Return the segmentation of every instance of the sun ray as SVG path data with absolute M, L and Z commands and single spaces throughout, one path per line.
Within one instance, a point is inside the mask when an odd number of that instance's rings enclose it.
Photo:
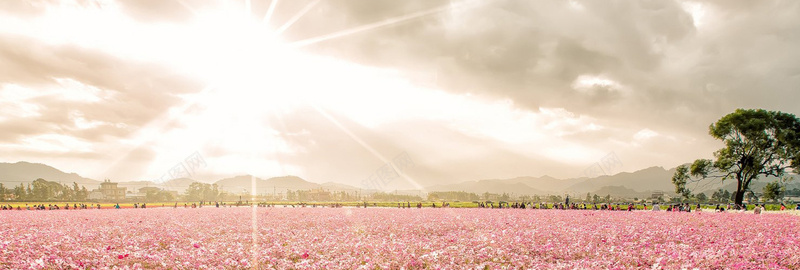
M 284 116 L 282 112 L 275 110 L 273 110 L 273 114 L 276 119 L 277 119 L 278 123 L 278 128 L 279 128 L 278 132 L 281 132 L 286 133 L 288 129 L 283 118 Z M 280 168 L 282 176 L 283 175 L 287 175 L 287 170 L 286 170 L 277 146 L 276 144 L 274 147 L 274 157 L 278 164 Z
M 288 21 L 278 29 L 274 33 L 276 36 L 279 35 L 290 27 L 303 16 L 321 1 L 319 0 L 315 0 L 310 3 L 306 5 L 303 9 L 296 14 Z
M 332 39 L 339 38 L 358 33 L 405 22 L 422 17 L 450 10 L 466 7 L 466 3 L 460 3 L 456 4 L 448 4 L 436 7 L 431 9 L 415 12 L 401 16 L 390 18 L 380 21 L 340 31 L 327 34 L 290 43 L 289 45 L 293 47 L 301 47 Z
M 182 6 L 192 13 L 192 14 L 196 16 L 198 14 L 197 11 L 188 4 L 183 0 L 178 0 L 177 2 Z
M 112 170 L 123 160 L 134 151 L 145 145 L 149 145 L 159 138 L 160 134 L 164 133 L 166 128 L 175 120 L 182 115 L 192 106 L 198 103 L 200 97 L 204 96 L 217 88 L 213 85 L 208 85 L 197 94 L 194 95 L 185 102 L 177 109 L 175 114 L 171 115 L 168 111 L 164 111 L 161 116 L 156 117 L 132 134 L 127 137 L 132 138 L 140 138 L 144 137 L 145 139 L 129 147 L 126 155 L 121 155 L 115 160 L 111 162 L 104 173 L 104 175 L 108 175 L 110 170 Z
M 426 189 L 412 178 L 404 173 L 395 166 L 395 164 L 387 159 L 376 150 L 348 129 L 337 120 L 333 116 L 329 114 L 317 105 L 311 105 L 315 110 L 341 130 L 360 145 L 383 163 L 391 166 L 394 171 L 404 178 L 405 178 L 408 183 L 412 184 L 415 188 L 424 192 Z
M 272 15 L 273 14 L 279 0 L 272 0 L 270 3 L 270 5 L 264 17 L 263 16 L 262 24 L 267 25 L 271 19 Z

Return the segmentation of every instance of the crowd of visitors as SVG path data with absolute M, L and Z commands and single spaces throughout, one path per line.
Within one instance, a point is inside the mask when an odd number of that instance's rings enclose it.
M 656 204 L 651 205 L 645 204 L 623 203 L 603 203 L 599 204 L 585 203 L 571 203 L 567 200 L 562 203 L 507 202 L 477 202 L 477 208 L 504 209 L 543 209 L 628 211 L 640 210 L 678 212 L 707 211 L 712 209 L 708 204 L 705 208 L 699 204 L 692 205 L 688 203 L 670 204 L 663 206 Z M 70 206 L 69 202 L 62 205 L 41 203 L 31 205 L 27 204 L 14 206 L 9 204 L 0 206 L 0 210 L 67 210 L 90 209 L 102 209 L 101 203 L 74 203 Z M 245 201 L 239 201 L 234 203 L 201 201 L 197 203 L 181 203 L 175 202 L 172 207 L 194 208 L 211 207 L 234 207 L 254 205 L 258 207 L 276 207 L 276 203 L 259 202 L 253 203 Z M 716 204 L 713 209 L 714 212 L 743 211 L 750 209 L 756 214 L 760 214 L 766 210 L 766 204 L 756 204 L 751 208 L 745 204 L 740 205 L 732 204 Z M 409 202 L 398 202 L 396 208 L 445 208 L 450 207 L 450 203 L 446 202 L 437 203 L 433 202 L 429 204 L 420 202 L 415 203 Z M 340 208 L 346 206 L 341 203 L 292 203 L 290 204 L 277 204 L 286 207 L 321 207 Z M 133 203 L 131 208 L 148 208 L 147 203 Z M 355 207 L 369 207 L 370 203 L 365 202 L 355 204 Z M 781 202 L 779 210 L 788 210 L 785 204 Z M 117 209 L 123 208 L 117 203 L 111 207 Z M 800 203 L 793 208 L 800 211 Z M 372 203 L 371 207 L 378 207 L 378 203 Z M 169 207 L 162 203 L 160 207 Z

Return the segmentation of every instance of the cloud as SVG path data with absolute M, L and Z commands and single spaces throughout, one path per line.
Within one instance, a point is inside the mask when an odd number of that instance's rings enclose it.
M 24 17 L 37 16 L 43 14 L 47 6 L 56 3 L 56 1 L 48 0 L 32 0 L 30 1 L 4 1 L 0 2 L 0 12 L 4 13 L 8 15 Z
M 581 2 L 578 9 L 566 2 L 494 1 L 469 8 L 455 9 L 403 23 L 317 43 L 306 48 L 310 51 L 342 57 L 367 64 L 397 68 L 410 76 L 427 73 L 432 74 L 439 88 L 456 93 L 480 93 L 513 100 L 518 104 L 534 110 L 541 106 L 558 107 L 599 118 L 614 118 L 632 125 L 642 125 L 672 114 L 673 120 L 659 123 L 677 129 L 692 129 L 704 134 L 704 126 L 738 107 L 764 107 L 797 113 L 796 108 L 785 102 L 785 95 L 795 96 L 797 91 L 790 90 L 798 79 L 797 52 L 789 49 L 798 45 L 797 3 L 781 1 L 768 1 L 759 3 L 715 2 L 700 4 L 682 1 L 598 2 Z M 325 18 L 325 29 L 346 29 L 417 11 L 429 9 L 439 2 L 425 5 L 372 0 L 368 5 L 358 1 L 325 2 L 287 33 L 291 38 L 302 39 L 318 32 L 319 20 Z M 630 95 L 617 95 L 610 87 L 600 86 L 588 91 L 573 88 L 573 84 L 580 76 L 606 76 L 629 89 Z M 703 29 L 696 27 L 698 7 L 705 13 Z M 709 83 L 728 90 L 724 93 L 702 90 Z M 365 16 L 361 8 L 375 10 Z M 341 19 L 327 20 L 328 15 Z
M 657 165 L 672 166 L 710 154 L 718 145 L 706 133 L 710 123 L 739 107 L 757 107 L 800 114 L 795 101 L 800 99 L 800 16 L 800 3 L 785 1 L 552 1 L 401 1 L 379 0 L 318 1 L 279 1 L 267 28 L 247 28 L 249 21 L 262 22 L 271 1 L 252 1 L 251 20 L 242 19 L 244 2 L 126 1 L 115 2 L 64 2 L 34 1 L 1 3 L 0 39 L 0 159 L 33 158 L 57 164 L 80 165 L 98 176 L 120 178 L 161 173 L 192 151 L 203 152 L 212 168 L 206 175 L 252 173 L 265 178 L 277 173 L 298 174 L 317 181 L 334 180 L 356 185 L 383 164 L 374 151 L 388 158 L 405 151 L 419 164 L 408 174 L 424 185 L 463 180 L 548 174 L 563 177 L 580 176 L 583 169 L 613 150 L 629 170 Z M 277 39 L 289 43 L 331 37 L 299 47 L 300 53 L 267 43 L 241 44 L 255 39 L 249 35 L 286 28 Z M 187 104 L 209 81 L 228 83 L 193 106 Z M 275 115 L 289 104 L 317 104 L 321 110 L 300 106 Z M 319 111 L 339 121 L 340 127 Z M 352 33 L 333 38 L 332 33 Z
M 0 75 L 0 85 L 3 91 L 16 91 L 16 96 L 29 96 L 14 103 L 18 106 L 32 106 L 36 108 L 36 114 L 25 117 L 30 121 L 38 121 L 49 124 L 63 132 L 83 132 L 94 142 L 94 134 L 76 126 L 76 118 L 68 116 L 79 114 L 84 121 L 98 121 L 105 127 L 126 129 L 130 131 L 147 123 L 181 101 L 178 95 L 201 90 L 199 84 L 180 75 L 153 64 L 128 61 L 102 53 L 68 45 L 60 46 L 43 44 L 33 39 L 18 36 L 0 35 Z M 110 132 L 109 135 L 124 136 L 124 133 Z
M 135 19 L 141 22 L 147 23 L 162 22 L 184 22 L 190 20 L 193 16 L 194 9 L 202 7 L 203 1 L 192 1 L 190 7 L 188 4 L 173 0 L 120 0 L 118 2 L 122 8 L 123 12 Z M 192 7 L 199 5 L 199 7 Z

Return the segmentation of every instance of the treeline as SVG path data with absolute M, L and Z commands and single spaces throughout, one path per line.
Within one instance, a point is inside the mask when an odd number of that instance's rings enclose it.
M 412 202 L 417 202 L 422 201 L 422 197 L 415 195 L 395 194 L 380 192 L 370 194 L 369 199 L 372 201 L 377 201 L 396 202 L 401 201 Z
M 21 182 L 19 186 L 7 187 L 0 182 L 0 197 L 4 200 L 31 201 L 84 201 L 88 198 L 89 192 L 84 186 L 80 186 L 74 182 L 70 185 L 49 181 L 39 178 L 26 185 Z
M 298 190 L 294 191 L 290 190 L 287 190 L 286 195 L 286 199 L 290 201 L 360 201 L 358 194 L 345 192 L 346 191 L 328 191 L 317 189 L 311 189 L 309 190 Z
M 217 184 L 208 184 L 206 183 L 192 182 L 186 191 L 185 198 L 189 201 L 215 201 L 222 200 L 224 195 L 220 190 Z

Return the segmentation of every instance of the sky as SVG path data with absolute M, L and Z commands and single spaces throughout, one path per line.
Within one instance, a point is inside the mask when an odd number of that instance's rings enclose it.
M 0 1 L 0 162 L 34 161 L 95 179 L 163 181 L 177 175 L 208 182 L 248 173 L 263 178 L 293 174 L 313 182 L 336 182 L 358 187 L 389 169 L 398 176 L 382 182 L 381 189 L 423 189 L 428 186 L 475 180 L 547 175 L 562 178 L 595 176 L 660 166 L 668 169 L 698 158 L 708 158 L 723 145 L 708 135 L 708 125 L 738 108 L 762 108 L 800 115 L 800 1 L 530 1 L 256 0 L 208 1 L 170 0 L 74 1 Z

